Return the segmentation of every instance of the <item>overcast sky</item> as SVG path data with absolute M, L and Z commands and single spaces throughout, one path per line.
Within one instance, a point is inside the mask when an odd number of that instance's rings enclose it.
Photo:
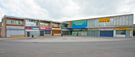
M 22 17 L 33 18 L 37 19 L 41 19 L 57 21 L 64 21 L 71 20 L 82 19 L 94 17 L 105 16 L 111 15 L 126 14 L 135 13 L 135 0 L 0 0 L 0 18 L 1 18 L 5 15 L 11 16 Z

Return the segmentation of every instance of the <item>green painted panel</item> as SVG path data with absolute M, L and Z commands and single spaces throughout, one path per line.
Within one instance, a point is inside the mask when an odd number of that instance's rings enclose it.
M 78 21 L 73 21 L 73 26 L 80 25 L 86 25 L 86 20 L 82 20 Z

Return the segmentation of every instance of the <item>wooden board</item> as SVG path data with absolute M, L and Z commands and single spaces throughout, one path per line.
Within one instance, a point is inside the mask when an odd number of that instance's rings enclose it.
M 54 36 L 61 36 L 61 34 L 54 34 Z
M 24 37 L 24 35 L 13 35 L 9 36 L 13 38 L 14 37 Z
M 52 36 L 52 34 L 44 34 L 44 36 Z

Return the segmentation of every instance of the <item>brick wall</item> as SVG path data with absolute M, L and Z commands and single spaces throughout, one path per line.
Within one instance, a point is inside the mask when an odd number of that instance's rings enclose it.
M 5 17 L 2 21 L 1 33 L 1 37 L 6 37 L 6 19 Z

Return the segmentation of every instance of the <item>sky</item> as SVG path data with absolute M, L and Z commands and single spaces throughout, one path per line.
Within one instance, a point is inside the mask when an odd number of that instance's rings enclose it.
M 114 15 L 129 14 L 134 14 L 135 12 L 135 0 L 0 0 L 0 20 L 4 15 L 11 16 L 19 17 L 30 18 L 46 20 L 56 21 L 60 22 L 65 21 L 81 19 L 92 18 L 108 16 Z

